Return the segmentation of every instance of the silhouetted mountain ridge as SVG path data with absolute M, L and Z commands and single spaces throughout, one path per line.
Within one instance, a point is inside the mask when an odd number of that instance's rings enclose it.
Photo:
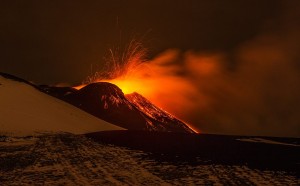
M 85 111 L 99 118 L 130 130 L 138 130 L 157 131 L 172 132 L 195 133 L 186 124 L 154 105 L 140 94 L 136 93 L 125 95 L 119 87 L 113 84 L 106 82 L 98 82 L 89 84 L 82 88 L 76 91 L 72 90 L 54 87 L 52 89 L 48 87 L 44 90 L 52 95 L 64 100 Z M 65 89 L 66 93 L 62 93 Z
M 0 75 L 4 77 L 5 78 L 10 79 L 16 81 L 25 83 L 34 87 L 36 88 L 38 87 L 34 84 L 26 80 L 21 78 L 7 73 L 1 72 L 0 71 Z
M 109 122 L 114 123 L 130 130 L 144 130 L 143 125 L 145 121 L 141 113 L 136 109 L 134 107 L 125 97 L 122 91 L 118 87 L 114 85 L 109 83 L 104 82 L 102 83 L 93 83 L 88 85 L 73 93 L 67 95 L 63 97 L 64 100 L 85 111 L 93 115 Z
M 99 118 L 129 130 L 137 130 L 154 131 L 171 132 L 196 133 L 184 123 L 165 111 L 157 107 L 144 97 L 136 92 L 131 94 L 125 95 L 119 87 L 113 84 L 106 82 L 91 83 L 78 90 L 72 87 L 60 87 L 45 85 L 37 85 L 18 77 L 8 74 L 0 72 L 0 75 L 6 78 L 25 83 L 47 94 L 67 102 Z

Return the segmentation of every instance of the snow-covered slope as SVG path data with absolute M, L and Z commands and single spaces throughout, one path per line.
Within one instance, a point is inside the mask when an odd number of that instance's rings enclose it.
M 102 142 L 98 143 L 94 140 L 81 136 L 69 134 L 57 134 L 53 135 L 44 135 L 37 138 L 8 138 L 0 140 L 0 185 L 90 185 L 163 185 L 165 186 L 198 185 L 289 185 L 294 186 L 299 185 L 300 179 L 296 172 L 278 169 L 266 168 L 260 169 L 246 165 L 221 164 L 213 161 L 205 161 L 200 157 L 195 157 L 195 161 L 182 161 L 186 159 L 173 154 L 147 153 L 133 148 L 129 148 L 116 145 L 108 145 Z M 202 151 L 206 151 L 207 147 L 202 147 Z M 222 156 L 217 150 L 216 155 Z M 281 163 L 287 160 L 280 159 Z M 216 143 L 222 143 L 218 139 Z M 180 143 L 180 141 L 174 141 L 174 143 Z M 154 141 L 159 142 L 154 137 Z
M 0 74 L 0 134 L 25 135 L 29 135 L 38 132 L 70 132 L 76 134 L 78 134 L 95 131 L 112 130 L 122 130 L 122 128 L 109 123 L 93 116 L 67 103 L 41 92 L 34 87 L 26 83 L 6 78 Z

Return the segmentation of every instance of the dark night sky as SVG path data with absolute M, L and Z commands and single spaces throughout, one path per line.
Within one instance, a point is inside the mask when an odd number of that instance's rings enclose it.
M 100 68 L 105 62 L 104 58 L 109 48 L 118 46 L 122 48 L 134 37 L 141 37 L 145 46 L 149 49 L 148 64 L 159 72 L 150 74 L 146 71 L 145 77 L 150 77 L 158 83 L 151 85 L 152 96 L 156 96 L 157 103 L 148 97 L 151 101 L 186 121 L 203 132 L 228 134 L 282 136 L 300 136 L 300 96 L 300 1 L 296 0 L 165 0 L 158 1 L 148 0 L 111 0 L 107 1 L 93 0 L 35 0 L 0 0 L 0 71 L 12 74 L 39 84 L 56 84 L 64 83 L 69 85 L 80 84 L 91 72 L 91 66 Z M 156 58 L 162 51 L 164 58 Z M 165 87 L 159 87 L 162 79 Z M 166 65 L 170 56 L 171 64 Z M 148 86 L 142 81 L 144 88 Z M 154 63 L 159 61 L 164 63 Z
M 150 58 L 156 54 L 170 48 L 177 48 L 183 50 L 193 49 L 199 51 L 224 51 L 229 53 L 237 48 L 242 43 L 252 38 L 262 31 L 274 29 L 280 23 L 282 15 L 286 8 L 286 1 L 272 0 L 231 0 L 227 1 L 219 0 L 204 1 L 200 0 L 166 0 L 162 1 L 142 0 L 79 1 L 71 0 L 58 1 L 52 0 L 46 1 L 42 0 L 2 0 L 0 4 L 0 71 L 14 74 L 37 83 L 53 84 L 62 82 L 69 83 L 79 83 L 89 74 L 91 64 L 100 64 L 107 49 L 111 46 L 126 42 L 135 35 L 146 35 L 144 38 L 145 44 L 150 50 Z

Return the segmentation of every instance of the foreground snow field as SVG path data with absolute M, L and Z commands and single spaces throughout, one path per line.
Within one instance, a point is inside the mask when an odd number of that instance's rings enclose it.
M 134 124 L 125 119 L 131 118 L 136 119 L 137 114 L 129 115 L 130 111 L 134 110 L 141 116 L 143 123 L 136 123 L 143 129 L 145 118 L 162 123 L 162 129 L 150 131 L 127 130 L 109 123 L 93 116 L 63 101 L 41 92 L 39 87 L 19 78 L 6 74 L 0 73 L 0 186 L 5 185 L 300 185 L 299 172 L 299 138 L 251 137 L 203 134 L 181 133 L 182 130 L 187 131 L 192 130 L 179 121 L 153 105 L 141 96 L 133 93 L 130 98 L 126 99 L 123 93 L 119 94 L 126 103 L 125 107 L 127 112 L 119 112 L 127 126 Z M 94 107 L 102 114 L 106 115 L 119 110 L 120 100 L 112 96 L 101 97 L 101 107 Z M 99 95 L 92 92 L 96 99 L 91 99 L 88 93 L 85 102 L 77 104 L 80 109 L 83 103 L 91 103 L 92 107 L 100 100 Z M 62 90 L 63 95 L 70 95 L 69 88 Z M 112 114 L 112 119 L 121 119 Z M 180 132 L 160 132 L 163 131 L 179 131 Z M 175 128 L 167 126 L 171 123 Z M 96 88 L 102 85 L 97 83 Z M 109 99 L 113 102 L 108 104 Z
M 95 131 L 112 130 L 121 130 L 122 128 L 109 123 L 93 116 L 69 104 L 41 92 L 32 86 L 25 83 L 5 78 L 0 75 L 0 134 L 19 135 L 29 135 L 36 132 L 57 131 L 72 132 L 70 133 L 78 134 Z
M 153 159 L 150 155 L 143 152 L 101 143 L 97 143 L 83 136 L 63 133 L 58 134 L 47 134 L 34 137 L 4 137 L 0 138 L 0 185 L 102 185 L 299 185 L 299 178 L 295 175 L 285 171 L 265 170 L 261 170 L 242 166 L 210 164 L 192 164 L 181 162 L 159 162 Z

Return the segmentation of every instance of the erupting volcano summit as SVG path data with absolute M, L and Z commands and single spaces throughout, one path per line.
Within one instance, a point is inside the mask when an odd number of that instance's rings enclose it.
M 197 133 L 186 124 L 165 111 L 157 107 L 141 95 L 135 92 L 131 94 L 124 94 L 120 88 L 113 84 L 105 82 L 99 82 L 97 83 L 92 83 L 78 90 L 69 88 L 49 87 L 42 87 L 43 91 L 66 101 L 83 110 L 93 115 L 106 121 L 130 130 L 140 130 L 157 131 L 172 132 Z

